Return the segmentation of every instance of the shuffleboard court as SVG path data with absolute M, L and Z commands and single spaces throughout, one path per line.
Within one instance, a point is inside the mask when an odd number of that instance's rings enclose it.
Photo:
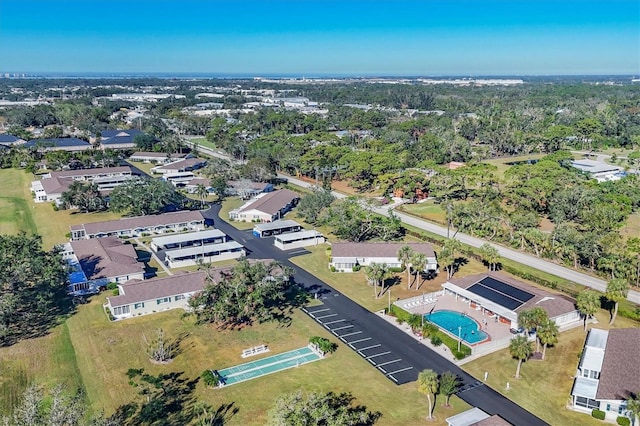
M 257 360 L 220 370 L 217 372 L 224 384 L 229 385 L 253 379 L 265 375 L 306 364 L 321 359 L 320 355 L 309 348 L 305 347 Z

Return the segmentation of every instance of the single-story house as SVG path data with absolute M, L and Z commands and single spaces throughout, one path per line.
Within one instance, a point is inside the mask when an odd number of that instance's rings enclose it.
M 593 409 L 598 409 L 605 412 L 605 419 L 615 422 L 618 416 L 627 416 L 633 420 L 633 416 L 627 409 L 627 400 L 640 391 L 640 368 L 637 357 L 640 352 L 640 328 L 615 329 L 605 330 L 592 328 L 587 336 L 579 363 L 571 394 L 573 409 L 590 415 Z
M 145 234 L 151 235 L 169 232 L 175 232 L 195 230 L 200 230 L 205 228 L 205 220 L 200 211 L 181 211 L 177 212 L 126 218 L 116 220 L 101 222 L 80 224 L 71 226 L 71 241 L 85 239 L 100 238 L 109 236 L 126 237 L 132 237 L 141 236 Z
M 374 263 L 382 264 L 383 263 L 390 267 L 397 268 L 402 267 L 402 262 L 398 257 L 399 250 L 404 246 L 409 246 L 416 252 L 424 254 L 427 258 L 427 263 L 424 269 L 425 272 L 436 272 L 438 268 L 436 256 L 434 251 L 431 245 L 427 243 L 363 243 L 337 242 L 332 244 L 331 251 L 331 259 L 329 263 L 329 267 L 339 272 L 352 272 L 354 267 L 359 266 L 368 266 Z
M 285 213 L 295 206 L 300 197 L 298 193 L 287 189 L 283 189 L 271 192 L 259 194 L 259 195 L 242 206 L 229 212 L 230 219 L 239 221 L 252 222 L 271 222 L 279 219 L 283 217 Z
M 164 174 L 175 173 L 188 172 L 196 170 L 206 166 L 207 162 L 205 159 L 195 158 L 187 158 L 183 159 L 151 168 L 151 172 L 155 174 Z
M 42 176 L 42 180 L 32 181 L 31 188 L 36 202 L 51 202 L 60 200 L 62 193 L 67 191 L 72 182 L 76 180 L 91 182 L 97 184 L 99 191 L 109 191 L 135 177 L 130 166 L 119 166 L 119 167 L 67 170 L 51 172 Z
M 92 146 L 89 142 L 73 137 L 67 138 L 55 138 L 37 139 L 31 140 L 22 145 L 27 148 L 35 147 L 38 152 L 57 151 L 79 152 L 92 149 Z
M 240 180 L 238 181 L 228 181 L 227 184 L 226 194 L 230 196 L 237 196 L 245 200 L 252 198 L 262 193 L 272 192 L 274 188 L 272 184 L 267 182 L 254 182 L 247 180 Z
M 143 132 L 137 129 L 130 129 L 128 130 L 105 130 L 101 132 L 101 136 L 100 145 L 101 149 L 132 149 L 136 147 L 134 140 L 136 136 L 145 134 Z
M 484 411 L 476 407 L 475 407 L 455 415 L 448 418 L 446 418 L 447 426 L 512 426 L 512 424 L 496 414 L 494 415 L 489 415 Z
M 182 183 L 184 190 L 188 193 L 192 194 L 196 194 L 198 190 L 199 185 L 203 185 L 206 189 L 208 193 L 214 192 L 212 186 L 211 188 L 211 183 L 209 179 L 204 178 L 200 177 L 195 177 Z
M 210 229 L 178 234 L 173 234 L 152 238 L 150 246 L 152 250 L 156 252 L 164 250 L 171 250 L 197 246 L 201 246 L 211 244 L 219 244 L 227 241 L 227 235 L 220 230 L 210 228 Z
M 134 152 L 129 158 L 130 161 L 135 161 L 147 163 L 162 164 L 166 164 L 180 160 L 186 158 L 187 154 L 182 154 L 174 153 L 170 155 L 160 152 Z
M 121 283 L 135 279 L 144 279 L 144 264 L 138 261 L 138 257 L 133 245 L 124 243 L 116 237 L 98 239 L 73 241 L 64 245 L 63 257 L 70 266 L 69 283 L 69 293 L 77 295 L 97 293 L 101 287 L 105 287 L 109 282 Z
M 13 135 L 7 134 L 0 134 L 0 145 L 8 147 L 21 145 L 27 142 L 24 140 Z
M 561 328 L 581 325 L 581 316 L 575 305 L 575 301 L 567 296 L 552 293 L 525 283 L 500 272 L 489 271 L 482 273 L 459 278 L 450 279 L 442 285 L 446 294 L 454 295 L 469 304 L 470 309 L 480 310 L 497 318 L 501 323 L 510 324 L 511 329 L 518 329 L 518 314 L 522 311 L 537 307 L 543 308 L 551 319 Z
M 132 282 L 118 285 L 119 296 L 108 296 L 106 306 L 116 319 L 120 319 L 149 314 L 176 308 L 188 309 L 188 302 L 191 297 L 205 288 L 206 284 L 206 275 L 204 271 L 184 273 L 167 277 Z

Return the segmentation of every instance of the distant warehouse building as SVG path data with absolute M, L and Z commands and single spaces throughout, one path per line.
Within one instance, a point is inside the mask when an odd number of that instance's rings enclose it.
M 591 178 L 595 179 L 599 182 L 614 181 L 621 179 L 625 174 L 622 168 L 604 163 L 604 162 L 595 161 L 586 159 L 576 160 L 571 162 L 572 166 L 590 175 Z

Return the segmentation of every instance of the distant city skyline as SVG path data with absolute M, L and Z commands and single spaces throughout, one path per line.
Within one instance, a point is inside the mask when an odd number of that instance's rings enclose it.
M 640 3 L 633 0 L 540 0 L 536 1 L 498 0 L 399 0 L 395 1 L 335 0 L 179 0 L 0 0 L 0 72 L 41 74 L 58 73 L 140 74 L 151 73 L 242 75 L 370 76 L 595 75 L 640 75 Z

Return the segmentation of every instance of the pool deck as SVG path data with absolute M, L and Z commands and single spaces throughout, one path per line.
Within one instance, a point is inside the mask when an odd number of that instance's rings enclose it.
M 437 302 L 410 308 L 403 308 L 414 314 L 426 314 L 432 311 L 445 310 L 449 310 L 464 313 L 469 317 L 473 319 L 480 324 L 482 330 L 491 337 L 488 341 L 500 340 L 512 337 L 510 330 L 510 325 L 493 321 L 495 320 L 481 311 L 469 307 L 469 302 L 463 302 L 460 297 L 456 300 L 455 296 L 446 295 L 437 295 Z M 487 324 L 483 326 L 483 320 L 486 320 Z M 487 342 L 487 341 L 476 344 L 481 345 Z M 403 306 L 401 302 L 400 306 Z

